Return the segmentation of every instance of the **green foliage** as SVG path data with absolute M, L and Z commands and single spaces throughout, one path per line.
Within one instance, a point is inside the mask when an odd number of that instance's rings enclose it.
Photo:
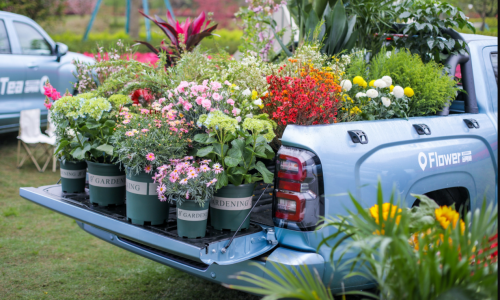
M 3 0 L 0 3 L 0 10 L 2 10 L 26 16 L 36 21 L 49 21 L 60 20 L 64 9 L 64 2 L 55 0 Z
M 229 288 L 266 296 L 261 300 L 275 300 L 284 298 L 291 299 L 316 300 L 320 299 L 325 300 L 332 300 L 334 299 L 330 290 L 325 287 L 322 283 L 322 279 L 315 268 L 313 274 L 306 264 L 300 265 L 298 271 L 293 265 L 290 269 L 284 265 L 271 262 L 272 266 L 276 271 L 270 269 L 257 263 L 251 263 L 269 276 L 272 280 L 247 272 L 241 272 L 234 276 L 236 279 L 241 280 L 253 285 L 249 287 L 223 284 L 224 286 Z
M 456 82 L 446 74 L 444 67 L 432 61 L 425 64 L 417 54 L 411 54 L 409 50 L 401 49 L 398 51 L 394 50 L 389 54 L 383 49 L 372 59 L 369 69 L 370 78 L 380 78 L 383 76 L 390 76 L 395 82 L 403 87 L 410 87 L 414 90 L 415 94 L 409 103 L 408 117 L 432 114 L 442 110 L 444 106 L 454 100 L 459 89 L 456 86 Z
M 356 15 L 347 16 L 342 0 L 335 1 L 335 3 L 332 10 L 327 2 L 316 1 L 314 5 L 305 0 L 294 0 L 287 4 L 289 10 L 299 28 L 299 44 L 305 41 L 312 42 L 322 42 L 323 46 L 320 51 L 330 57 L 343 51 L 352 49 L 358 37 L 358 31 L 354 30 L 356 22 Z M 293 55 L 283 43 L 280 38 L 276 38 L 289 58 Z
M 464 299 L 496 299 L 498 290 L 497 263 L 488 259 L 495 249 L 491 249 L 488 239 L 497 232 L 497 208 L 492 205 L 487 206 L 484 198 L 482 208 L 467 214 L 462 222 L 456 213 L 456 220 L 449 223 L 446 229 L 436 217 L 436 204 L 430 199 L 424 196 L 413 195 L 421 200 L 420 206 L 411 209 L 394 210 L 394 214 L 388 213 L 383 206 L 389 204 L 399 206 L 401 201 L 394 199 L 394 191 L 388 202 L 384 203 L 381 186 L 379 182 L 377 198 L 377 205 L 367 211 L 351 194 L 351 199 L 357 211 L 348 211 L 348 215 L 326 218 L 322 227 L 335 227 L 338 231 L 324 239 L 323 243 L 333 240 L 338 240 L 331 253 L 342 243 L 343 250 L 340 257 L 353 252 L 361 254 L 337 266 L 341 269 L 353 269 L 356 265 L 363 266 L 367 273 L 359 272 L 350 272 L 346 278 L 358 275 L 377 281 L 382 299 L 448 299 L 459 294 Z M 374 218 L 374 214 L 385 217 Z M 421 220 L 417 224 L 414 220 Z
M 424 62 L 428 62 L 432 60 L 438 63 L 443 62 L 450 56 L 458 53 L 462 54 L 466 54 L 466 42 L 454 39 L 448 34 L 441 30 L 454 27 L 462 28 L 465 27 L 475 32 L 474 26 L 468 21 L 466 16 L 460 9 L 449 4 L 436 1 L 425 2 L 421 1 L 411 2 L 411 5 L 401 5 L 396 10 L 399 19 L 404 22 L 410 22 L 399 31 L 409 37 L 399 37 L 395 36 L 391 42 L 391 45 L 398 48 L 407 48 L 414 54 L 419 54 Z
M 366 51 L 358 51 L 352 55 L 351 58 L 350 62 L 347 66 L 346 71 L 345 69 L 346 74 L 346 78 L 350 79 L 352 81 L 353 77 L 360 76 L 364 78 L 370 78 L 369 72 L 368 63 L 365 58 Z
M 119 39 L 126 44 L 135 44 L 135 41 L 124 31 L 119 31 L 112 33 L 106 31 L 93 33 L 89 33 L 87 41 L 82 41 L 83 34 L 78 34 L 68 31 L 61 34 L 54 34 L 50 36 L 54 41 L 63 43 L 67 45 L 70 51 L 83 53 L 85 52 L 94 53 L 98 53 L 97 43 L 101 47 L 107 48 L 116 44 Z M 231 54 L 232 54 L 237 50 L 241 40 L 243 32 L 240 30 L 233 30 L 221 29 L 213 32 L 214 36 L 208 37 L 202 40 L 200 45 L 212 51 L 224 50 Z M 151 40 L 149 43 L 155 46 L 159 46 L 164 38 L 164 35 L 153 30 L 151 33 Z M 145 45 L 139 45 L 135 48 L 139 52 L 151 52 Z M 142 31 L 139 35 L 139 39 L 146 40 L 146 34 Z
M 267 183 L 273 182 L 273 175 L 265 166 L 261 161 L 257 161 L 257 157 L 265 159 L 272 159 L 275 154 L 268 142 L 274 138 L 274 134 L 273 130 L 276 126 L 275 122 L 270 121 L 265 114 L 253 117 L 246 117 L 243 126 L 238 125 L 238 121 L 234 118 L 230 117 L 219 111 L 214 111 L 207 115 L 201 115 L 197 123 L 205 127 L 210 131 L 206 134 L 196 134 L 193 140 L 205 146 L 197 151 L 197 156 L 202 157 L 208 157 L 213 161 L 221 164 L 225 172 L 219 174 L 216 188 L 226 186 L 228 182 L 237 186 L 243 183 L 247 184 L 256 182 L 262 180 Z M 253 175 L 249 172 L 253 170 L 257 170 Z

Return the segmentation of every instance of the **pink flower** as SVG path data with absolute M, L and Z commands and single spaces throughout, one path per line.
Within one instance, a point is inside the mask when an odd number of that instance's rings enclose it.
M 210 83 L 212 90 L 216 91 L 222 87 L 222 85 L 218 82 L 212 82 Z
M 153 166 L 149 165 L 144 168 L 144 172 L 149 173 L 147 174 L 151 173 L 152 169 L 152 167 Z
M 185 178 L 181 180 L 180 181 L 179 183 L 184 185 L 188 183 L 188 179 L 186 178 Z
M 54 92 L 53 92 L 51 97 L 54 101 L 60 99 L 61 97 L 60 93 L 58 92 L 54 89 Z
M 201 97 L 196 97 L 198 98 L 194 101 L 199 105 L 201 105 L 203 100 L 205 100 L 205 98 Z
M 236 118 L 237 122 L 241 122 L 242 118 L 239 116 L 237 117 Z
M 225 82 L 224 80 L 224 84 L 229 85 L 227 86 L 231 86 L 231 83 L 230 82 L 226 80 Z
M 176 181 L 179 177 L 178 173 L 174 172 L 172 172 L 169 177 L 169 180 L 172 182 L 176 182 Z
M 149 161 L 151 161 L 155 160 L 155 156 L 154 153 L 149 153 L 146 155 L 146 159 Z
M 240 114 L 241 110 L 236 108 L 233 108 L 232 112 L 234 116 L 236 116 Z
M 166 197 L 164 194 L 158 194 L 158 197 L 161 202 L 165 202 L 167 198 Z
M 164 102 L 166 99 L 163 97 L 158 100 L 158 101 L 160 104 Z
M 190 104 L 190 103 L 186 101 L 183 106 L 186 111 L 188 111 L 192 108 L 192 104 Z
M 220 164 L 218 163 L 217 163 L 213 165 L 212 168 L 214 170 L 215 174 L 218 174 L 222 172 L 223 170 Z
M 157 193 L 160 194 L 164 194 L 167 190 L 165 185 L 163 184 L 159 184 L 161 185 L 158 185 L 157 189 Z
M 44 103 L 44 105 L 49 111 L 51 109 L 52 103 L 48 102 L 50 103 Z
M 235 102 L 233 99 L 229 99 L 225 102 L 227 103 L 233 106 L 234 106 Z
M 134 136 L 134 132 L 132 131 L 128 131 L 124 134 L 127 136 Z
M 197 172 L 194 170 L 192 170 L 188 172 L 188 179 L 195 178 L 198 176 Z
M 218 101 L 222 100 L 223 97 L 219 94 L 218 93 L 214 93 L 212 96 L 214 100 Z
M 202 83 L 203 86 L 207 86 L 208 82 L 208 80 L 204 80 Z
M 210 169 L 207 165 L 201 165 L 200 167 L 200 171 L 202 172 L 206 172 L 211 170 Z
M 168 97 L 169 99 L 173 96 L 172 92 L 169 92 Z M 161 99 L 160 98 L 160 100 L 161 100 Z
M 190 193 L 189 195 L 189 191 L 187 191 L 185 197 L 187 199 L 189 199 Z
M 211 106 L 211 101 L 208 99 L 203 99 L 201 103 L 202 106 L 208 110 Z
M 122 122 L 123 124 L 127 124 L 131 122 L 130 119 L 127 119 Z
M 141 110 L 141 114 L 148 114 L 150 111 L 147 109 L 141 109 L 140 112 Z
M 150 130 L 148 129 L 142 129 L 141 132 L 144 133 L 148 132 Z
M 175 89 L 179 92 L 184 92 L 184 88 L 189 86 L 189 83 L 186 81 L 181 81 L 181 82 L 177 88 Z

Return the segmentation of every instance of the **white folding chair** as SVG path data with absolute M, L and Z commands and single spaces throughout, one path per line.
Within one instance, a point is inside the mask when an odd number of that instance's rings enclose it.
M 47 128 L 45 131 L 45 132 L 48 136 L 49 137 L 53 139 L 54 143 L 53 145 L 55 146 L 56 137 L 55 130 L 55 126 L 51 118 L 51 112 L 49 109 L 47 116 Z M 52 171 L 55 172 L 56 172 L 56 159 L 55 152 L 56 148 L 54 146 L 54 154 L 52 158 L 53 160 Z
M 29 156 L 37 168 L 39 172 L 44 172 L 53 154 L 53 145 L 55 145 L 55 137 L 50 137 L 41 133 L 40 126 L 40 109 L 33 109 L 31 110 L 25 110 L 21 111 L 20 116 L 18 143 L 17 160 L 17 167 L 20 168 L 24 163 L 26 159 L 26 156 Z M 35 156 L 37 149 L 41 146 L 43 152 L 40 158 L 46 155 L 47 158 L 42 169 L 40 167 Z M 23 146 L 27 153 L 21 159 L 21 145 Z

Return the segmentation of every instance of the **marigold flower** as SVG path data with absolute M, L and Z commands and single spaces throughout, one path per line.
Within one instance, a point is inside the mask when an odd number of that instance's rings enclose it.
M 412 88 L 408 87 L 407 87 L 405 88 L 404 89 L 404 94 L 408 97 L 412 97 L 414 94 L 414 92 Z
M 435 215 L 436 219 L 441 225 L 446 230 L 451 222 L 454 229 L 457 225 L 460 221 L 460 227 L 462 234 L 465 230 L 465 224 L 463 220 L 460 220 L 460 214 L 450 207 L 444 206 L 441 207 L 436 209 L 435 210 Z
M 402 211 L 402 209 L 397 207 L 397 206 L 390 203 L 383 203 L 382 208 L 383 220 L 387 221 L 389 215 L 391 219 L 395 217 L 396 213 L 400 214 Z M 379 224 L 380 217 L 379 216 L 379 206 L 376 204 L 369 209 L 370 215 L 374 218 L 376 223 Z M 395 221 L 398 226 L 401 218 L 401 215 L 398 215 Z

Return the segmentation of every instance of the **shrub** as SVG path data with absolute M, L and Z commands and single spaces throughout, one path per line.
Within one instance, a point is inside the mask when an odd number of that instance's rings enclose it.
M 432 114 L 442 110 L 445 105 L 452 102 L 456 96 L 458 89 L 455 81 L 446 75 L 443 66 L 432 61 L 424 64 L 417 54 L 412 55 L 408 50 L 404 49 L 394 50 L 388 53 L 383 49 L 371 60 L 369 74 L 371 79 L 381 78 L 384 76 L 389 76 L 400 85 L 404 87 L 412 87 L 415 93 L 409 104 L 408 117 Z

